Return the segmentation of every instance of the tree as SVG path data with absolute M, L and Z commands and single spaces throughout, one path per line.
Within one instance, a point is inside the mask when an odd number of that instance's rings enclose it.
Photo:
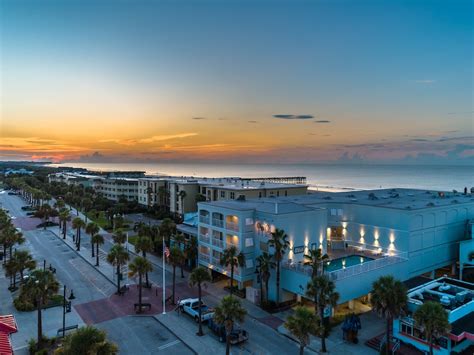
M 180 190 L 178 196 L 179 194 L 181 209 L 181 214 L 184 215 L 185 211 L 184 204 L 184 200 L 187 194 L 186 195 L 186 191 L 182 190 Z
M 203 283 L 212 281 L 207 269 L 203 267 L 198 267 L 193 270 L 189 276 L 189 283 L 192 288 L 197 285 L 198 289 L 198 295 L 199 305 L 203 304 L 202 303 L 202 287 Z M 199 326 L 197 335 L 201 336 L 203 335 L 202 326 L 202 310 L 199 306 L 199 321 L 198 319 Z
M 198 249 L 198 241 L 196 237 L 192 236 L 191 237 L 185 247 L 184 253 L 187 260 L 189 260 L 190 265 L 191 269 L 193 269 L 197 263 Z
M 230 335 L 233 329 L 234 323 L 236 322 L 243 323 L 247 312 L 241 305 L 240 301 L 230 295 L 222 298 L 221 302 L 215 309 L 214 319 L 218 324 L 222 324 L 225 326 L 226 334 L 226 355 L 230 355 Z
M 123 231 L 119 229 L 118 231 L 117 229 L 113 235 L 113 239 L 114 243 L 119 244 L 124 244 L 126 241 L 126 235 Z
M 238 251 L 237 247 L 233 246 L 228 247 L 230 248 L 225 249 L 221 257 L 220 262 L 221 266 L 230 267 L 231 271 L 230 280 L 230 294 L 232 297 L 233 289 L 234 271 L 235 267 L 240 267 L 244 265 L 244 255 Z
M 59 284 L 50 270 L 34 270 L 24 285 L 22 290 L 27 297 L 37 306 L 37 344 L 39 350 L 42 343 L 42 308 L 48 303 L 52 296 L 56 294 L 59 289 Z
M 118 349 L 117 345 L 107 340 L 105 331 L 96 328 L 92 326 L 86 326 L 80 328 L 73 333 L 69 334 L 64 340 L 61 347 L 56 350 L 55 354 L 60 355 L 81 355 L 85 354 L 89 355 L 93 354 L 108 355 L 114 355 L 118 353 Z
M 298 340 L 300 345 L 300 355 L 304 355 L 304 349 L 310 342 L 310 334 L 318 332 L 317 320 L 317 316 L 307 308 L 303 306 L 297 306 L 294 314 L 290 315 L 284 325 Z
M 386 319 L 386 354 L 389 355 L 390 351 L 391 337 L 390 331 L 394 316 L 395 318 L 402 314 L 407 303 L 407 295 L 406 288 L 403 283 L 392 276 L 382 276 L 373 283 L 373 289 L 371 299 L 371 303 L 374 310 Z
M 19 251 L 15 251 L 13 259 L 16 265 L 16 268 L 20 274 L 20 282 L 23 283 L 24 281 L 23 279 L 25 270 L 31 270 L 35 269 L 36 265 L 36 262 L 30 253 L 26 250 L 21 250 Z
M 271 237 L 268 243 L 270 247 L 274 247 L 274 252 L 273 256 L 275 260 L 276 264 L 276 272 L 277 304 L 281 303 L 280 302 L 280 274 L 281 262 L 285 253 L 289 246 L 289 241 L 287 240 L 288 236 L 283 230 L 277 228 L 274 232 L 271 233 Z
M 84 197 L 81 202 L 83 209 L 85 218 L 87 223 L 87 214 L 92 207 L 93 205 L 93 201 L 88 197 Z
M 265 285 L 265 299 L 268 303 L 269 285 L 269 280 L 271 276 L 271 269 L 275 268 L 275 263 L 273 260 L 273 256 L 265 252 L 263 252 L 257 259 L 258 266 L 261 277 L 260 283 L 261 287 L 261 305 L 263 302 L 263 285 Z
M 153 269 L 152 265 L 146 258 L 138 256 L 129 265 L 129 276 L 132 277 L 138 275 L 139 280 L 138 285 L 139 290 L 138 299 L 139 308 L 138 313 L 142 313 L 142 277 L 149 272 L 151 272 Z
M 320 275 L 324 270 L 324 261 L 328 259 L 328 255 L 326 254 L 323 255 L 321 249 L 317 248 L 319 249 L 313 249 L 309 251 L 309 253 L 304 255 L 305 260 L 304 265 L 310 265 L 312 269 L 312 275 L 311 277 L 313 278 Z
M 324 311 L 326 307 L 336 307 L 339 297 L 339 293 L 335 291 L 335 284 L 325 275 L 321 275 L 313 278 L 307 285 L 307 295 L 313 299 L 315 304 L 315 311 L 319 318 L 320 331 L 319 334 L 321 338 L 321 352 L 326 352 L 326 338 L 329 334 L 330 329 L 328 320 L 324 318 Z
M 151 195 L 153 192 L 153 191 L 152 187 L 148 187 L 146 188 L 147 198 L 147 206 L 150 207 L 152 206 L 151 201 Z
M 92 244 L 96 246 L 96 266 L 99 266 L 99 246 L 104 244 L 105 241 L 103 236 L 99 234 L 94 234 L 91 238 L 91 240 Z
M 451 328 L 448 317 L 448 314 L 441 304 L 431 301 L 427 301 L 417 309 L 414 314 L 414 318 L 416 323 L 424 332 L 429 344 L 429 351 L 430 355 L 433 355 L 433 347 L 435 339 L 448 333 Z
M 85 227 L 85 223 L 81 218 L 77 217 L 73 219 L 72 224 L 73 229 L 77 230 L 76 231 L 76 236 L 75 240 L 77 249 L 77 251 L 80 251 L 81 231 L 81 229 Z M 74 242 L 74 237 L 73 240 Z
M 62 229 L 63 239 L 66 239 L 67 223 L 67 222 L 71 220 L 70 214 L 68 209 L 62 209 L 59 214 L 60 227 L 62 224 Z
M 149 237 L 145 236 L 139 236 L 136 241 L 135 247 L 135 251 L 138 253 L 142 252 L 142 257 L 146 259 L 147 257 L 147 253 L 153 251 L 153 243 L 151 239 Z M 148 272 L 145 273 L 146 282 L 146 286 L 149 287 L 149 281 Z
M 12 257 L 11 259 L 7 261 L 4 265 L 5 271 L 5 276 L 10 278 L 10 284 L 9 289 L 11 290 L 15 290 L 17 289 L 16 284 L 16 276 L 18 272 L 18 267 L 17 262 Z
M 184 273 L 183 268 L 184 264 L 186 261 L 186 255 L 184 252 L 185 250 L 185 244 L 186 240 L 183 234 L 179 232 L 173 236 L 174 242 L 176 242 L 179 248 L 183 251 L 184 255 L 183 259 L 183 263 L 180 266 L 181 274 L 181 278 L 184 278 Z
M 116 243 L 110 250 L 107 256 L 107 261 L 116 267 L 117 279 L 117 294 L 121 294 L 120 283 L 122 276 L 121 271 L 121 267 L 126 264 L 129 259 L 129 254 L 122 245 Z
M 175 297 L 176 271 L 176 267 L 180 265 L 183 261 L 184 256 L 182 251 L 177 246 L 173 246 L 170 250 L 169 261 L 172 266 L 173 270 L 173 274 L 172 293 L 172 303 L 174 306 L 175 302 Z
M 167 245 L 169 248 L 170 244 L 170 237 L 176 233 L 176 226 L 175 222 L 171 219 L 170 218 L 166 218 L 162 220 L 162 222 L 159 227 L 159 233 L 160 233 L 162 237 L 166 239 Z
M 93 259 L 94 255 L 94 249 L 93 236 L 99 233 L 100 229 L 100 228 L 97 223 L 91 222 L 89 223 L 88 223 L 85 229 L 86 233 L 90 235 L 91 239 L 91 256 Z

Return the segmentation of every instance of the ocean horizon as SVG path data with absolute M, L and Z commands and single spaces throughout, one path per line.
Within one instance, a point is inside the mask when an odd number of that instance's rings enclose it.
M 148 175 L 198 176 L 207 177 L 244 177 L 248 178 L 265 177 L 305 176 L 311 189 L 366 189 L 389 188 L 414 188 L 447 191 L 457 190 L 462 191 L 465 186 L 469 189 L 474 186 L 474 166 L 459 166 L 429 165 L 423 166 L 401 165 L 312 164 L 250 164 L 186 163 L 79 163 L 50 164 L 55 167 L 65 167 L 82 168 L 94 171 L 143 171 Z

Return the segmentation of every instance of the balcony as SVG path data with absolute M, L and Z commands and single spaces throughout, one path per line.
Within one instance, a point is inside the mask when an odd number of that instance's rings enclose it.
M 213 245 L 220 248 L 224 248 L 224 241 L 223 241 L 219 239 L 213 238 L 212 241 L 212 245 Z
M 220 228 L 223 228 L 224 224 L 224 223 L 222 219 L 218 219 L 214 218 L 212 220 L 212 225 Z
M 199 222 L 202 223 L 206 224 L 210 224 L 210 220 L 209 216 L 201 215 L 199 217 Z
M 226 229 L 234 231 L 239 232 L 239 227 L 238 223 L 232 222 L 227 221 L 226 224 Z
M 199 241 L 205 243 L 210 244 L 210 237 L 207 235 L 203 234 L 199 234 Z
M 210 255 L 208 255 L 203 253 L 199 253 L 199 260 L 205 262 L 210 263 L 211 261 Z

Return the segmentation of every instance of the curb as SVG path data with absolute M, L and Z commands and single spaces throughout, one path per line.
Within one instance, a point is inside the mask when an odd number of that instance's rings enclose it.
M 79 253 L 72 247 L 61 238 L 52 231 L 48 229 L 45 229 L 59 239 L 77 255 L 81 258 L 87 263 L 95 270 L 98 272 L 106 279 L 115 286 L 117 286 L 117 285 L 112 279 L 99 269 L 95 267 L 92 263 Z
M 178 339 L 190 350 L 195 354 L 198 355 L 198 352 L 197 352 L 190 346 L 180 337 L 166 325 L 161 321 L 160 321 L 156 315 L 153 316 L 153 318 L 165 328 Z

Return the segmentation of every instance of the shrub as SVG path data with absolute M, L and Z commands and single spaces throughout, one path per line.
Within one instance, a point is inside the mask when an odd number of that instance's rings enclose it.
M 19 297 L 15 298 L 13 302 L 15 309 L 21 312 L 29 312 L 34 310 L 35 308 L 34 304 L 25 299 L 20 295 Z

